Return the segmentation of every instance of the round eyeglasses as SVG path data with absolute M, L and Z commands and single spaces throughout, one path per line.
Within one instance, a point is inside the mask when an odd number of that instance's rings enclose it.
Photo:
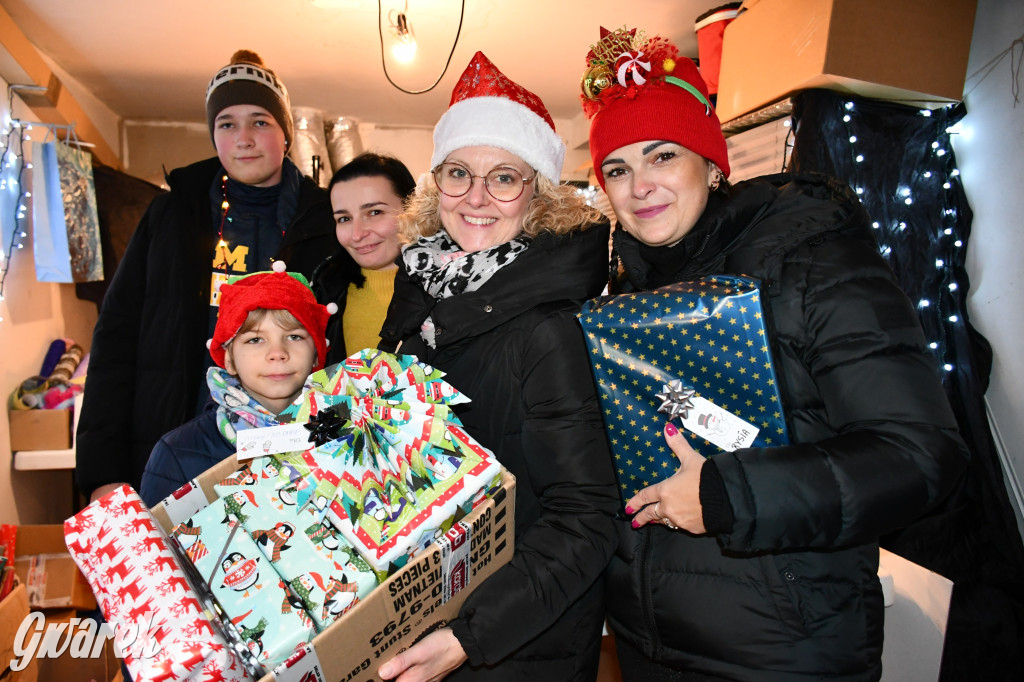
M 432 174 L 439 191 L 450 197 L 460 197 L 469 193 L 474 178 L 482 178 L 486 190 L 491 197 L 500 202 L 512 202 L 523 194 L 525 185 L 533 181 L 536 176 L 526 178 L 516 169 L 509 167 L 501 167 L 493 169 L 484 176 L 474 175 L 466 168 L 460 164 L 452 162 L 445 162 L 434 168 Z

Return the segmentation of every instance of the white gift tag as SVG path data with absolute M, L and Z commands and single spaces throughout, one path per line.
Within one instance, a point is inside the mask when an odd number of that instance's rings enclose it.
M 729 452 L 752 445 L 759 431 L 757 427 L 703 398 L 694 395 L 690 400 L 694 406 L 688 410 L 688 416 L 681 422 L 686 429 L 722 449 Z
M 294 423 L 251 429 L 236 431 L 236 451 L 238 462 L 262 456 L 307 450 L 310 446 L 309 436 L 310 432 L 302 423 Z

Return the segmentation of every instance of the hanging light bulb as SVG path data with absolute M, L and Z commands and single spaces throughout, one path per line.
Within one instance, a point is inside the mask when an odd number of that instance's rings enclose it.
M 395 42 L 392 48 L 392 52 L 395 59 L 403 63 L 408 63 L 414 59 L 417 49 L 417 45 L 412 28 L 408 21 L 405 10 L 401 11 L 398 15 L 391 27 Z

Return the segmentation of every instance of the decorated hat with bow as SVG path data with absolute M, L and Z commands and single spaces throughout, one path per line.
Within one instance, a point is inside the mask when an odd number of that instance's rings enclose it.
M 648 38 L 641 30 L 621 28 L 611 32 L 601 27 L 601 38 L 590 50 L 581 84 L 583 109 L 591 124 L 589 137 L 591 154 L 597 177 L 603 188 L 604 180 L 599 167 L 611 152 L 624 146 L 647 140 L 663 140 L 677 143 L 716 164 L 727 177 L 730 171 L 726 145 L 719 120 L 710 102 L 707 87 L 694 62 L 688 58 L 679 56 L 675 45 L 660 37 Z
M 559 183 L 565 152 L 565 145 L 555 131 L 554 122 L 540 98 L 505 76 L 483 53 L 477 51 L 454 88 L 449 107 L 435 127 L 433 137 L 435 144 L 430 166 L 435 167 L 443 162 L 450 153 L 461 148 L 475 146 L 490 146 L 506 150 L 516 155 L 555 184 Z
M 318 303 L 303 274 L 286 272 L 284 261 L 275 261 L 272 271 L 259 272 L 232 279 L 220 286 L 220 302 L 217 322 L 213 338 L 207 343 L 211 356 L 220 367 L 224 368 L 225 346 L 235 337 L 250 313 L 256 309 L 288 310 L 311 336 L 317 352 L 317 359 L 312 371 L 320 370 L 325 364 L 327 346 L 326 329 L 328 318 L 338 310 L 337 305 L 333 302 L 325 306 Z

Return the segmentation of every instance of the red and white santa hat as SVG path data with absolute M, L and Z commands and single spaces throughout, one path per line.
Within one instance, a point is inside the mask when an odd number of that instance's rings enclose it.
M 565 144 L 555 131 L 554 122 L 540 98 L 506 77 L 483 53 L 478 51 L 474 56 L 454 88 L 449 107 L 434 128 L 434 150 L 431 160 L 432 167 L 442 164 L 450 153 L 461 148 L 473 146 L 490 146 L 506 150 L 516 155 L 555 184 L 559 183 L 565 154 Z
M 283 261 L 275 261 L 271 272 L 259 272 L 231 279 L 219 288 L 220 302 L 214 336 L 207 344 L 211 356 L 219 367 L 224 367 L 225 347 L 235 337 L 250 313 L 255 309 L 288 310 L 311 336 L 317 352 L 317 359 L 313 371 L 324 367 L 327 349 L 326 328 L 329 317 L 338 311 L 338 306 L 332 302 L 325 306 L 318 303 L 303 274 L 287 272 Z

